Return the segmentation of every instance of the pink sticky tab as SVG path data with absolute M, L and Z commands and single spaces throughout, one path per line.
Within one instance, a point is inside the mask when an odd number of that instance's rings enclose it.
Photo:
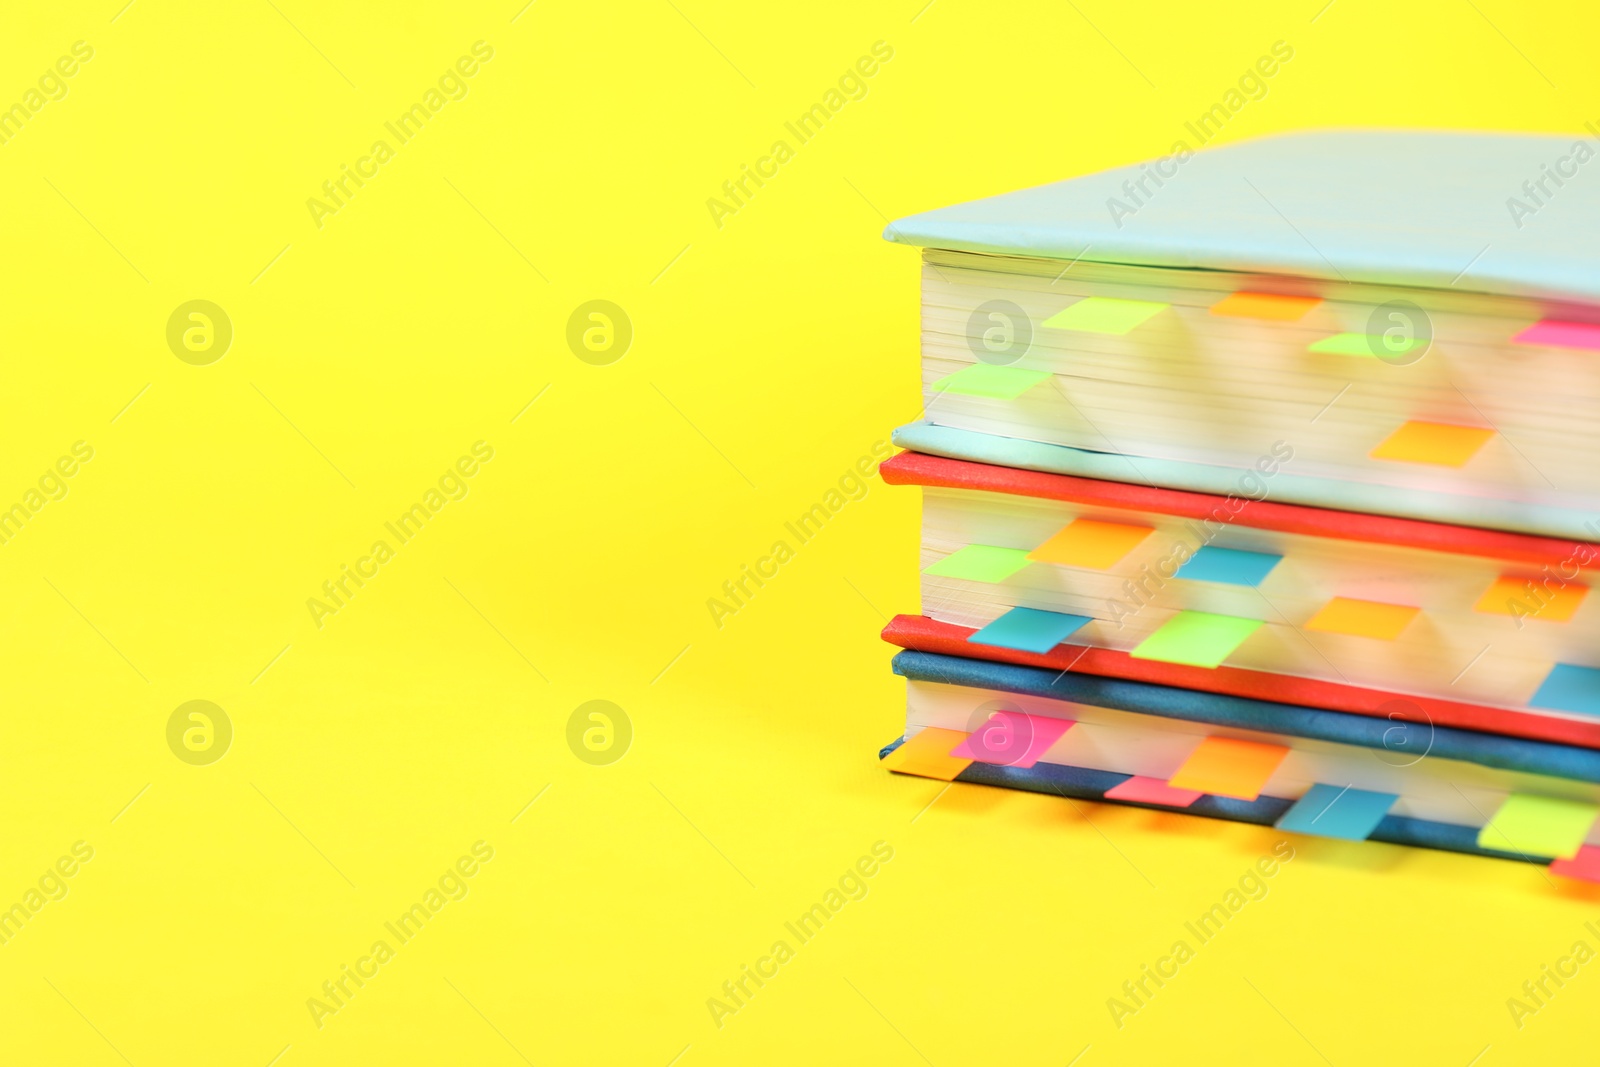
M 951 751 L 949 755 L 985 763 L 1026 768 L 1031 768 L 1052 745 L 1074 725 L 1074 721 L 1004 710 L 999 710 L 992 713 L 984 725 L 973 732 L 959 745 Z
M 1111 800 L 1175 807 L 1187 807 L 1203 796 L 1201 792 L 1173 787 L 1160 779 L 1138 776 L 1132 776 L 1104 793 L 1104 798 Z
M 1600 847 L 1585 844 L 1581 846 L 1576 855 L 1569 859 L 1557 859 L 1551 863 L 1549 869 L 1552 874 L 1600 884 Z
M 1600 351 L 1600 325 L 1554 320 L 1543 320 L 1528 327 L 1512 338 L 1513 343 L 1523 345 L 1535 345 Z

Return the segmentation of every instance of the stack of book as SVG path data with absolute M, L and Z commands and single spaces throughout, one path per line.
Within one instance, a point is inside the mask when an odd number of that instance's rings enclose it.
M 922 614 L 896 616 L 884 631 L 909 692 L 904 735 L 880 754 L 899 773 L 1147 806 L 1344 839 L 1385 841 L 1548 864 L 1555 873 L 1600 882 L 1600 605 L 1587 597 L 1600 550 L 1600 260 L 1587 247 L 1600 232 L 1600 184 L 1573 181 L 1583 141 L 1543 136 L 1335 132 L 1270 138 L 1089 176 L 910 217 L 889 226 L 888 239 L 922 247 L 923 417 L 894 434 L 903 450 L 880 468 L 887 483 L 923 486 Z

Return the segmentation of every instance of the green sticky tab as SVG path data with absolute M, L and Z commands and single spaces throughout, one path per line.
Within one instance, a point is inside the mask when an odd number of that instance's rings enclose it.
M 1078 301 L 1043 322 L 1043 326 L 1058 329 L 1116 335 L 1124 335 L 1171 305 L 1166 303 L 1103 297 L 1089 297 Z
M 1600 812 L 1600 807 L 1584 802 L 1533 795 L 1513 793 L 1508 798 L 1478 835 L 1477 842 L 1480 847 L 1523 855 L 1567 859 L 1576 855 Z
M 1194 611 L 1180 611 L 1137 646 L 1130 654 L 1134 658 L 1148 659 L 1214 669 L 1261 625 L 1262 621 Z
M 925 569 L 924 574 L 992 583 L 999 583 L 1019 571 L 1028 564 L 1027 550 L 974 544 L 965 546 Z
M 981 363 L 976 363 L 937 381 L 932 386 L 936 391 L 1003 399 L 1014 399 L 1050 376 L 1050 372 Z
M 1359 333 L 1341 333 L 1315 341 L 1307 347 L 1310 352 L 1365 357 L 1396 356 L 1408 352 L 1424 343 L 1421 339 L 1414 337 L 1392 337 L 1385 335 L 1371 335 Z

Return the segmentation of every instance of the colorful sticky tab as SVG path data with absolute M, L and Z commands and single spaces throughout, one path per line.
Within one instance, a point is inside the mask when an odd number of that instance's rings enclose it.
M 1424 339 L 1413 337 L 1395 337 L 1346 332 L 1317 340 L 1308 346 L 1308 352 L 1363 357 L 1391 357 L 1401 355 L 1426 343 Z
M 1284 746 L 1220 737 L 1206 738 L 1167 782 L 1171 787 L 1253 801 L 1259 797 L 1261 789 L 1290 750 Z
M 1176 577 L 1186 579 L 1252 587 L 1258 586 L 1283 557 L 1276 554 L 1234 549 L 1207 545 L 1198 549 L 1194 556 L 1177 570 Z
M 1570 348 L 1588 350 L 1600 350 L 1600 325 L 1552 320 L 1543 320 L 1526 328 L 1511 339 L 1513 344 Z
M 1301 318 L 1311 309 L 1321 303 L 1321 298 L 1245 292 L 1236 292 L 1209 308 L 1212 315 L 1280 321 L 1295 321 Z
M 1032 561 L 1105 570 L 1115 565 L 1153 532 L 1153 528 L 1079 518 L 1073 521 L 1027 555 Z
M 966 367 L 933 383 L 933 389 L 939 393 L 951 393 L 1001 399 L 1015 399 L 1051 375 L 1048 371 L 1023 369 L 1012 366 L 990 364 L 980 362 Z
M 1026 550 L 975 544 L 963 547 L 924 569 L 923 574 L 991 583 L 1000 583 L 1026 566 L 1029 561 L 1029 555 Z
M 1408 421 L 1372 450 L 1369 454 L 1370 458 L 1438 465 L 1459 468 L 1468 462 L 1495 434 L 1493 429 L 1420 421 Z
M 964 742 L 968 735 L 960 731 L 928 727 L 910 737 L 881 761 L 886 769 L 901 773 L 947 781 L 951 781 L 970 765 L 974 760 L 951 755 L 951 750 Z
M 1171 305 L 1165 303 L 1105 297 L 1088 297 L 1078 301 L 1044 321 L 1043 326 L 1058 329 L 1116 335 L 1124 335 Z
M 1181 808 L 1190 806 L 1204 794 L 1199 791 L 1175 788 L 1160 779 L 1137 776 L 1132 776 L 1103 793 L 1104 799 Z
M 1550 873 L 1565 877 L 1591 882 L 1600 883 L 1600 847 L 1586 844 L 1581 846 L 1575 856 L 1569 859 L 1556 859 L 1549 866 Z
M 1478 835 L 1477 842 L 1480 847 L 1529 856 L 1548 856 L 1564 859 L 1574 858 L 1600 813 L 1600 806 L 1575 800 L 1513 793 L 1508 798 Z
M 984 763 L 1024 768 L 1031 768 L 1046 751 L 1075 724 L 1074 720 L 1032 715 L 1008 710 L 994 711 L 985 724 L 950 751 L 950 755 Z
M 1090 621 L 1089 617 L 1021 607 L 1015 607 L 968 637 L 968 642 L 1044 654 Z
M 1314 784 L 1276 824 L 1279 829 L 1305 834 L 1356 841 L 1366 840 L 1377 827 L 1398 798 L 1397 794 L 1370 791 L 1325 784 Z
M 1210 668 L 1216 668 L 1243 643 L 1263 622 L 1257 620 L 1193 611 L 1180 611 L 1161 626 L 1130 652 L 1132 657 Z
M 1393 640 L 1420 611 L 1417 607 L 1384 603 L 1336 596 L 1322 607 L 1305 625 L 1306 630 Z
M 1600 669 L 1559 663 L 1554 665 L 1529 702 L 1530 707 L 1600 716 Z
M 1584 599 L 1588 590 L 1586 586 L 1570 583 L 1551 588 L 1545 586 L 1541 578 L 1525 578 L 1513 576 L 1501 576 L 1489 588 L 1474 606 L 1476 612 L 1510 615 L 1519 621 L 1526 618 L 1562 623 L 1569 622 Z

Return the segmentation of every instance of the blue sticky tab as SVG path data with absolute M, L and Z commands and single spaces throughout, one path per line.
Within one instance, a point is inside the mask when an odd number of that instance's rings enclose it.
M 1531 707 L 1565 711 L 1600 716 L 1600 669 L 1556 663 L 1529 702 Z
M 1091 620 L 1087 617 L 1015 606 L 1005 614 L 968 637 L 969 642 L 1042 654 L 1047 652 Z
M 1180 578 L 1253 587 L 1257 586 L 1282 559 L 1281 555 L 1211 546 L 1204 546 L 1199 549 L 1192 558 L 1178 569 L 1176 576 Z
M 1398 798 L 1396 794 L 1376 792 L 1324 784 L 1315 784 L 1276 824 L 1279 829 L 1305 834 L 1356 841 L 1366 840 L 1380 823 Z

